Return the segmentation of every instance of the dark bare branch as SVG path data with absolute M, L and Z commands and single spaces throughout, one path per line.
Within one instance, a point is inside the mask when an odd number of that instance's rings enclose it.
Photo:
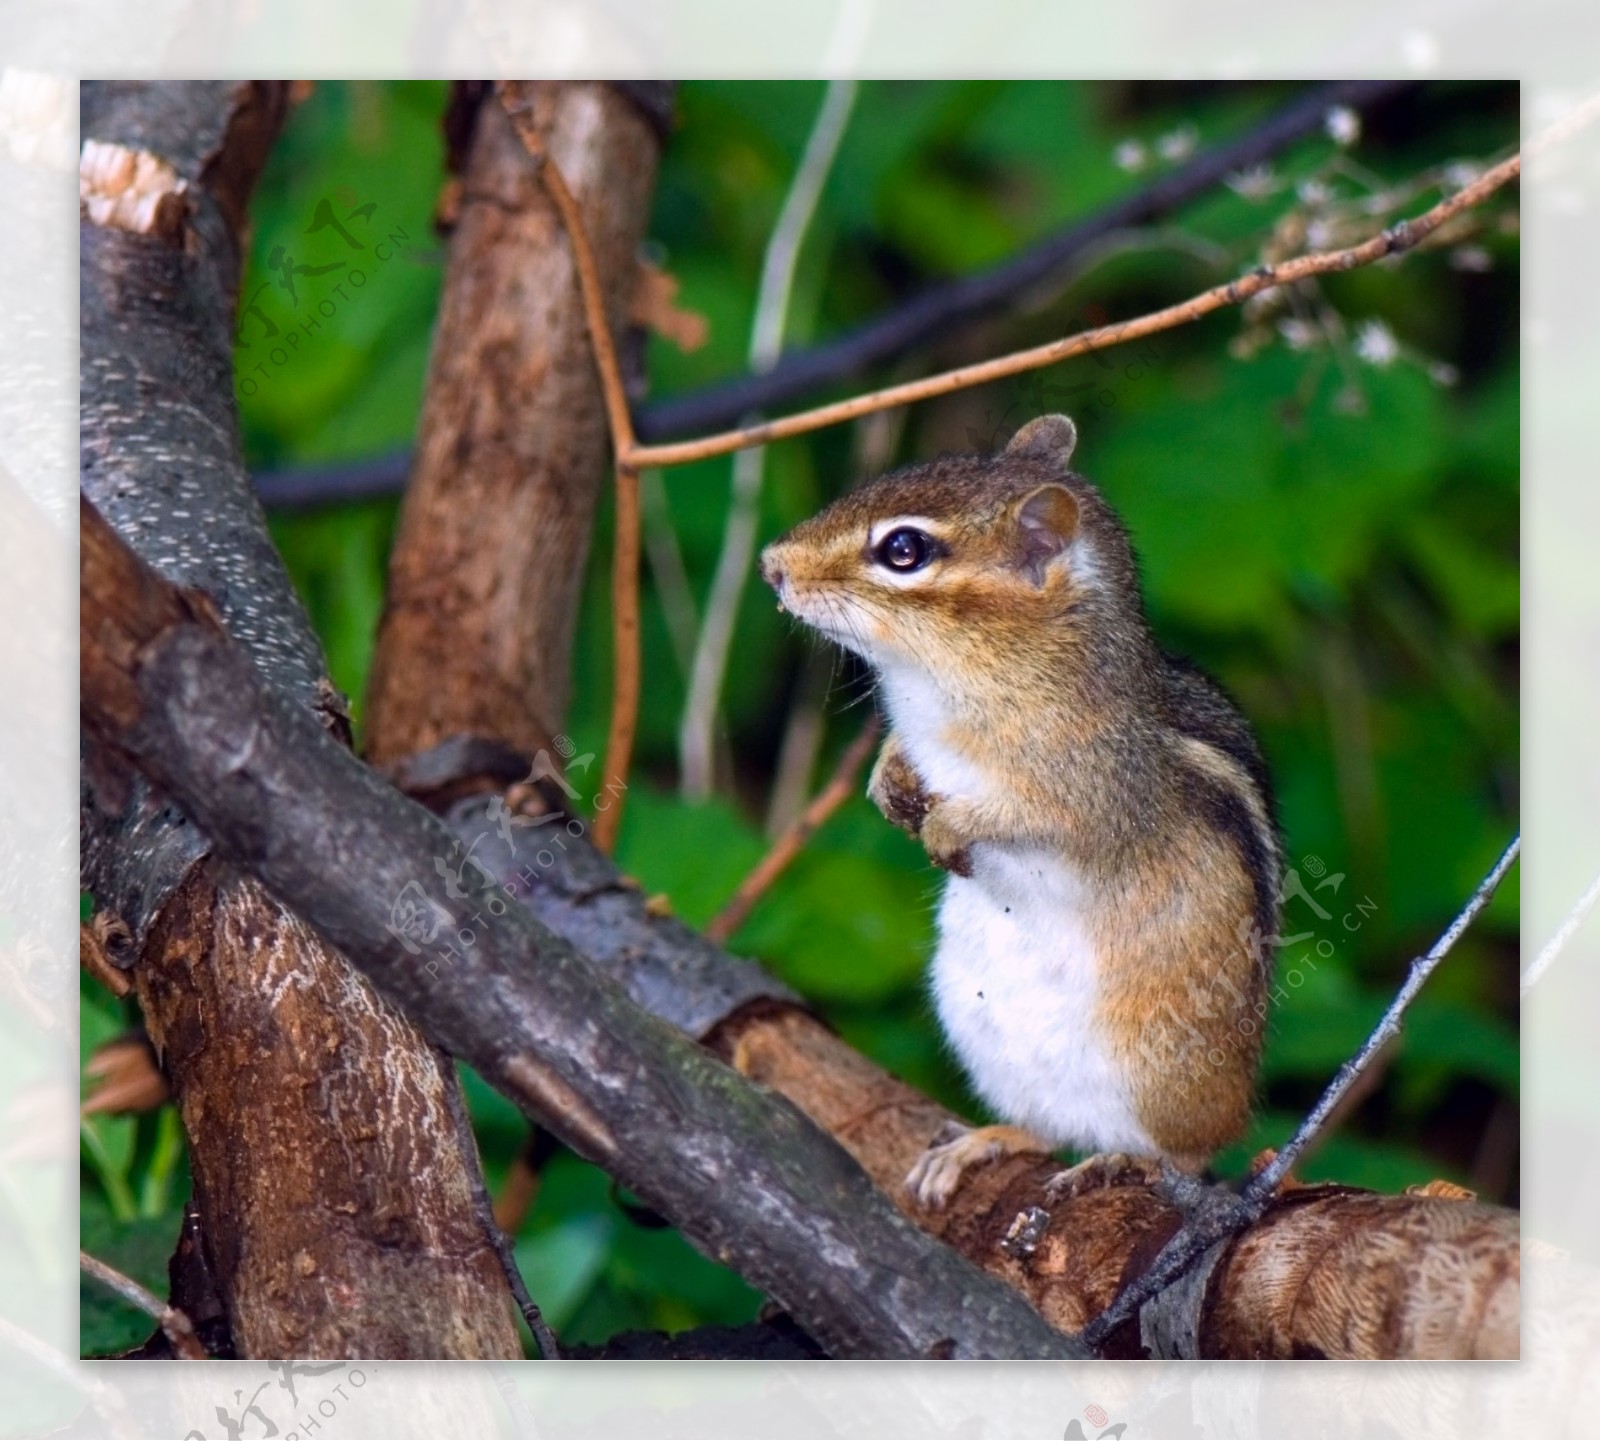
M 437 876 L 457 852 L 451 832 L 330 739 L 303 707 L 267 687 L 240 648 L 199 622 L 184 620 L 99 645 L 82 677 L 84 724 L 105 744 L 134 759 L 234 863 L 248 868 L 445 1046 L 584 1156 L 604 1166 L 699 1245 L 772 1294 L 834 1355 L 1066 1356 L 1080 1353 L 1010 1289 L 919 1231 L 894 1211 L 857 1165 L 790 1104 L 745 1080 L 669 1026 L 641 1010 L 564 942 L 505 899 L 505 890 L 462 866 L 450 890 Z M 85 589 L 80 612 L 87 635 L 103 635 L 136 613 L 123 596 Z M 122 544 L 85 502 L 81 543 L 90 558 Z M 129 681 L 138 689 L 138 713 L 131 719 L 124 697 Z M 90 575 L 116 570 L 93 561 Z

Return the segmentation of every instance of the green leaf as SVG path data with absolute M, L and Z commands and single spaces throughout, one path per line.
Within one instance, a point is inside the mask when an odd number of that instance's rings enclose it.
M 161 1300 L 168 1296 L 167 1264 L 177 1245 L 182 1223 L 181 1209 L 158 1216 L 118 1221 L 94 1198 L 85 1196 L 79 1213 L 83 1249 L 147 1288 Z M 126 1351 L 147 1339 L 156 1328 L 155 1321 L 98 1281 L 80 1275 L 80 1347 L 85 1356 L 107 1355 Z
M 650 893 L 665 893 L 677 915 L 694 925 L 703 924 L 727 902 L 742 879 L 764 854 L 766 845 L 756 828 L 733 807 L 721 799 L 695 804 L 644 785 L 634 785 L 627 794 L 628 813 L 618 848 L 618 864 Z

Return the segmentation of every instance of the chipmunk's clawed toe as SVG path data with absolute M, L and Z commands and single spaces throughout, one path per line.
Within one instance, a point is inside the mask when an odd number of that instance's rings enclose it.
M 1049 1146 L 1030 1132 L 1017 1127 L 999 1125 L 971 1129 L 961 1128 L 940 1134 L 915 1163 L 906 1180 L 906 1189 L 921 1209 L 941 1211 L 949 1202 L 967 1171 L 1007 1155 L 1031 1152 L 1049 1155 Z
M 1053 1175 L 1045 1182 L 1044 1189 L 1047 1201 L 1053 1204 L 1088 1191 L 1126 1184 L 1149 1185 L 1159 1179 L 1162 1173 L 1161 1163 L 1154 1159 L 1140 1158 L 1120 1151 L 1093 1155 Z

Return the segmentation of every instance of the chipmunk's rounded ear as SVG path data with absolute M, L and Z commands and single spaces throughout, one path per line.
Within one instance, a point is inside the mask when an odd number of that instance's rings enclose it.
M 1064 470 L 1068 467 L 1077 442 L 1077 434 L 1074 422 L 1065 414 L 1054 414 L 1039 417 L 1022 427 L 1006 447 L 1006 454 L 1025 455 L 1054 463 Z
M 1064 485 L 1048 484 L 1036 489 L 1023 499 L 1016 511 L 1017 526 L 1016 547 L 1018 568 L 1026 574 L 1035 586 L 1043 585 L 1046 569 L 1050 562 L 1070 546 L 1078 530 L 1079 503 L 1073 492 Z

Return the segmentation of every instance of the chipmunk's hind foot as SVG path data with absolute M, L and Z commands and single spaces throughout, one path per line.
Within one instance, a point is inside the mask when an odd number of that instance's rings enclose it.
M 967 1171 L 1009 1155 L 1031 1152 L 1049 1156 L 1051 1148 L 1036 1135 L 1020 1127 L 998 1125 L 976 1128 L 952 1127 L 940 1133 L 918 1159 L 906 1179 L 906 1189 L 921 1209 L 940 1211 L 947 1205 Z
M 1176 1208 L 1185 1224 L 1207 1228 L 1218 1227 L 1219 1236 L 1242 1203 L 1238 1196 L 1209 1177 L 1203 1157 L 1178 1157 L 1144 1158 L 1118 1152 L 1091 1156 L 1047 1179 L 1043 1187 L 1047 1204 L 1053 1205 L 1094 1190 L 1120 1186 L 1148 1186 L 1163 1201 Z
M 1052 1176 L 1045 1182 L 1044 1189 L 1047 1202 L 1056 1203 L 1088 1191 L 1122 1185 L 1152 1185 L 1163 1175 L 1163 1164 L 1155 1158 L 1144 1158 L 1121 1152 L 1092 1155 Z

